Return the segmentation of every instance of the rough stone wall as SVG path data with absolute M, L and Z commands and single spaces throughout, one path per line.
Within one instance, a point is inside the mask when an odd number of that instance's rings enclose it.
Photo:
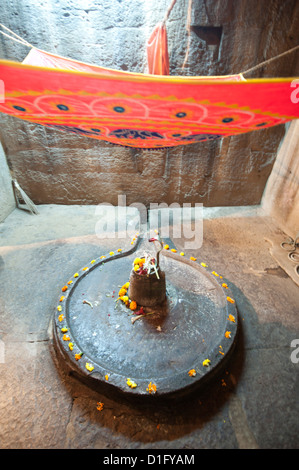
M 0 223 L 15 209 L 16 205 L 12 187 L 11 178 L 4 152 L 2 147 L 0 143 Z
M 259 204 L 285 130 L 283 125 L 240 136 L 165 150 L 150 151 L 124 148 L 87 138 L 71 135 L 0 115 L 0 136 L 10 169 L 22 187 L 35 203 L 78 204 L 94 204 L 102 202 L 117 204 L 118 194 L 126 195 L 127 203 L 140 202 L 148 206 L 150 202 L 168 203 L 201 202 L 206 206 L 246 205 Z M 99 1 L 59 0 L 36 2 L 32 0 L 2 0 L 0 7 L 1 22 L 35 46 L 47 51 L 77 60 L 117 69 L 138 72 L 146 72 L 146 41 L 155 25 L 162 20 L 171 0 L 103 0 Z M 167 23 L 171 75 L 213 75 L 238 73 L 295 46 L 298 42 L 299 3 L 295 0 L 193 0 L 189 56 L 185 67 L 182 71 L 188 40 L 186 26 L 188 0 L 177 0 Z M 248 76 L 299 76 L 297 53 L 276 61 Z M 29 51 L 25 47 L 0 36 L 0 57 L 21 62 Z

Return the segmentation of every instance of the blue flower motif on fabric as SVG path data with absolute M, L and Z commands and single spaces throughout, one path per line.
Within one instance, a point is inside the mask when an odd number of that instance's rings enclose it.
M 86 130 L 78 127 L 74 127 L 61 125 L 49 124 L 49 127 L 57 128 L 58 130 L 67 131 L 77 134 L 82 135 L 94 135 L 96 134 L 98 135 L 102 132 L 98 129 L 91 129 L 91 131 Z
M 165 139 L 162 135 L 157 132 L 153 132 L 144 130 L 128 129 L 117 129 L 117 130 L 110 132 L 109 137 L 113 137 L 129 139 L 144 139 L 142 140 L 149 139 Z
M 56 105 L 59 110 L 63 111 L 67 111 L 69 110 L 68 106 L 67 106 L 63 104 L 58 104 Z
M 13 105 L 13 108 L 19 111 L 25 112 L 27 110 L 25 108 L 18 105 Z
M 208 140 L 214 140 L 223 137 L 222 135 L 210 134 L 195 134 L 187 136 L 181 138 L 180 140 L 183 141 L 191 141 L 198 142 Z

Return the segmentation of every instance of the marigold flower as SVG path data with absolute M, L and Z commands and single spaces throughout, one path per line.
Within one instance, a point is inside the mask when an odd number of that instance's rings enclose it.
M 132 310 L 136 310 L 137 306 L 137 305 L 136 301 L 131 301 L 130 304 L 130 309 Z
M 82 358 L 83 352 L 75 354 L 75 359 L 76 361 L 80 360 L 81 356 Z
M 106 257 L 103 255 L 99 257 L 101 258 L 99 259 L 104 259 Z
M 130 282 L 125 283 L 122 287 L 124 289 L 128 289 L 129 287 Z
M 120 247 L 117 251 L 117 252 L 121 252 L 122 250 Z
M 128 377 L 126 384 L 127 382 L 127 385 L 131 388 L 136 388 L 137 386 L 137 384 L 129 378 Z
M 119 297 L 125 296 L 125 295 L 127 291 L 126 289 L 122 288 L 119 290 L 118 296 L 119 294 Z
M 96 260 L 94 259 L 90 261 L 91 264 L 95 263 Z
M 72 280 L 68 281 L 67 285 L 68 284 L 69 285 L 71 285 L 73 281 Z
M 169 245 L 167 244 L 165 244 L 164 247 L 165 250 L 168 250 L 169 249 Z
M 64 292 L 69 288 L 67 286 L 63 286 L 62 288 L 62 292 Z
M 65 334 L 64 334 L 62 339 L 65 341 L 69 341 L 70 339 L 70 337 Z
M 209 266 L 205 263 L 203 262 L 202 261 L 201 266 L 206 267 L 207 267 Z
M 62 329 L 61 327 L 61 332 L 64 333 L 66 333 L 68 330 L 68 328 L 64 327 Z
M 171 249 L 171 252 L 176 253 L 178 251 L 175 249 Z
M 234 316 L 230 314 L 228 318 L 229 320 L 235 323 L 235 317 Z
M 150 393 L 156 393 L 157 389 L 156 385 L 151 382 L 150 382 L 147 389 L 146 390 Z
M 85 365 L 86 369 L 91 372 L 94 368 L 95 367 L 91 364 L 87 362 Z
M 216 276 L 217 277 L 219 277 L 219 274 L 217 272 L 213 271 L 212 270 L 212 274 Z
M 190 260 L 195 261 L 198 259 L 196 258 L 192 256 L 191 255 Z
M 105 380 L 108 381 L 109 377 L 109 374 L 106 374 L 105 376 Z
M 64 317 L 63 313 L 62 315 L 61 313 L 58 318 L 58 319 L 60 322 L 63 321 Z
M 230 331 L 226 331 L 225 334 L 225 336 L 226 338 L 230 338 L 231 336 L 231 332 Z
M 60 311 L 62 311 L 62 307 L 59 305 L 58 307 L 57 305 L 57 310 Z
M 205 359 L 202 364 L 204 364 L 202 365 L 206 367 L 209 366 L 211 361 L 209 359 Z
M 189 370 L 188 374 L 191 378 L 192 377 L 196 376 L 196 370 L 195 369 L 190 369 L 192 370 Z
M 182 256 L 185 256 L 184 252 L 180 252 L 181 257 Z
M 228 289 L 228 285 L 226 283 L 222 283 L 222 287 Z
M 125 295 L 123 296 L 121 296 L 120 299 L 122 301 L 125 303 L 129 301 L 129 297 Z
M 112 251 L 110 252 L 109 253 L 110 256 L 114 255 L 114 252 Z
M 74 346 L 74 345 L 71 341 L 68 345 L 70 350 L 72 351 Z
M 73 277 L 76 278 L 79 276 L 79 273 L 75 273 Z
M 227 301 L 233 304 L 235 303 L 235 300 L 230 297 L 227 297 Z
M 61 296 L 59 301 L 62 302 L 64 300 L 65 296 Z
M 137 272 L 140 268 L 139 264 L 135 264 L 133 269 L 134 269 L 135 272 Z
M 89 268 L 88 267 L 84 267 L 83 270 L 83 271 L 87 271 Z
M 104 406 L 105 405 L 101 402 L 97 402 L 97 409 L 98 411 L 102 411 Z

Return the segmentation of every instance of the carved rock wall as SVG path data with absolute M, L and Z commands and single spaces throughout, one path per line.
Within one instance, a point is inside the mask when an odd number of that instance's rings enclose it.
M 148 206 L 151 202 L 166 203 L 202 202 L 206 206 L 252 205 L 259 204 L 285 131 L 284 125 L 236 137 L 171 149 L 150 151 L 117 147 L 106 143 L 45 128 L 0 114 L 0 138 L 12 173 L 35 204 L 95 204 L 103 202 L 117 204 L 119 194 L 126 195 L 127 203 L 140 202 Z M 171 0 L 145 2 L 141 0 L 103 0 L 99 1 L 59 0 L 36 2 L 32 0 L 16 1 L 2 0 L 0 7 L 1 22 L 35 46 L 47 51 L 78 60 L 117 69 L 138 72 L 146 72 L 146 41 L 155 25 L 162 20 Z M 182 70 L 188 39 L 186 27 L 188 0 L 177 0 L 167 23 L 171 75 L 213 75 L 239 73 L 298 44 L 299 9 L 297 0 L 194 0 L 192 5 L 190 46 L 185 68 Z M 298 76 L 298 54 L 292 53 L 245 77 L 270 76 Z M 29 51 L 23 46 L 0 36 L 0 57 L 21 62 Z

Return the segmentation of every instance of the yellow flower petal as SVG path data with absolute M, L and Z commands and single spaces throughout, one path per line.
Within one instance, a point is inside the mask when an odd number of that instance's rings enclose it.
M 105 405 L 101 402 L 97 402 L 97 409 L 98 411 L 102 411 L 104 406 Z
M 146 390 L 150 393 L 156 393 L 157 389 L 156 385 L 151 382 L 150 382 L 147 389 Z
M 211 361 L 209 359 L 205 359 L 202 364 L 204 364 L 202 365 L 206 367 L 209 366 Z
M 127 385 L 131 388 L 136 388 L 137 386 L 137 384 L 129 378 L 128 377 L 126 384 L 127 382 Z

